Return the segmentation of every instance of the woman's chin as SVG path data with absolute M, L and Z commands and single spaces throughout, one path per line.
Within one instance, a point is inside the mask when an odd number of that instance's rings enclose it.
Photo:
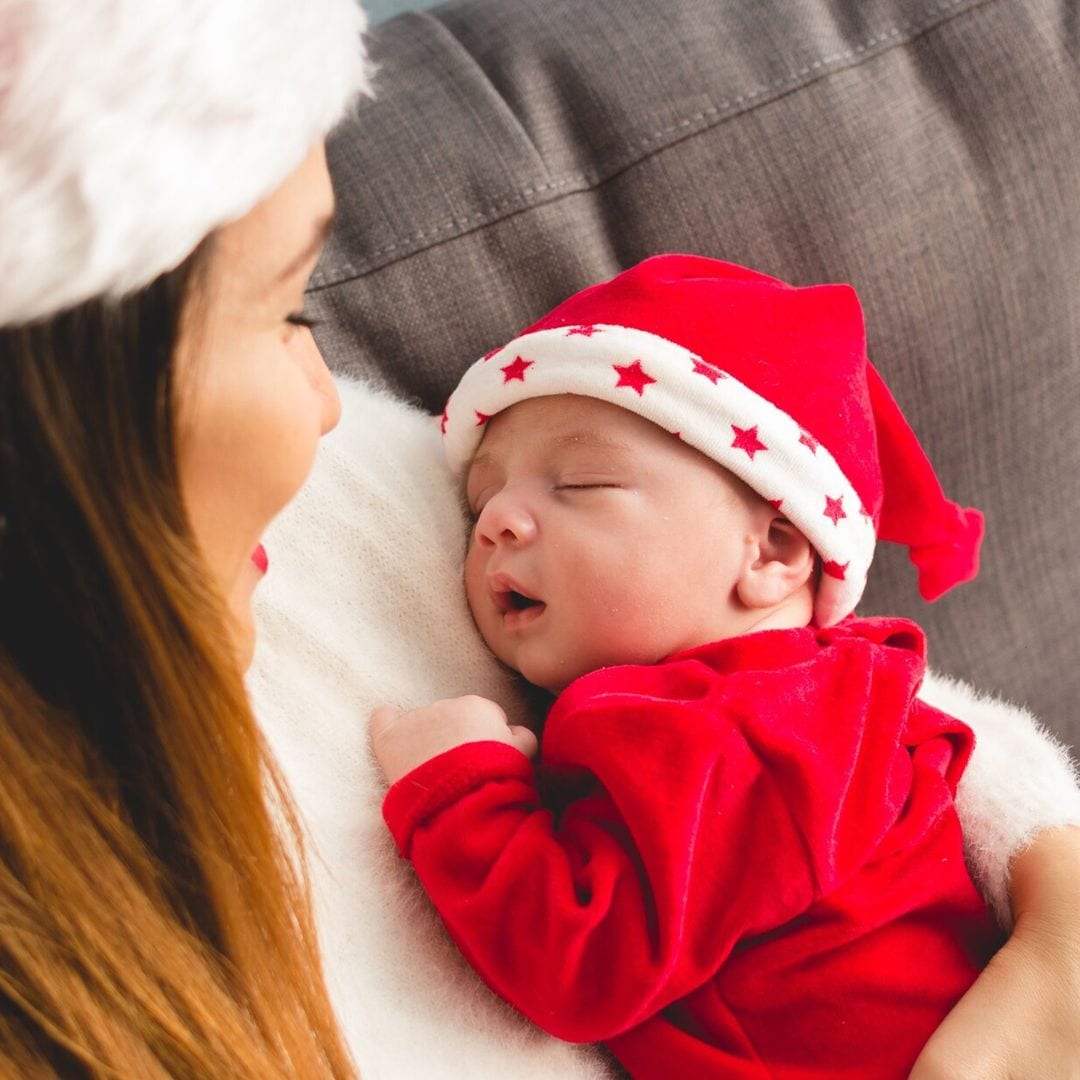
M 253 622 L 251 622 L 235 635 L 236 639 L 235 645 L 238 663 L 242 672 L 247 672 L 253 660 L 255 649 L 255 632 Z
M 249 570 L 236 585 L 229 604 L 230 628 L 236 658 L 241 670 L 246 671 L 250 666 L 254 656 L 256 635 L 253 607 L 253 597 L 255 589 L 263 575 L 254 565 Z

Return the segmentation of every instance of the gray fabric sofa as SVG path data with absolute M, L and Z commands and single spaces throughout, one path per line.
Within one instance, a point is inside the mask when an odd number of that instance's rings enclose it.
M 401 16 L 373 29 L 369 44 L 379 67 L 376 101 L 365 101 L 329 144 L 338 201 L 338 224 L 311 284 L 310 306 L 323 350 L 336 370 L 379 375 L 391 388 L 437 412 L 463 368 L 572 292 L 655 252 L 684 250 L 743 262 L 796 283 L 850 280 L 865 303 L 871 353 L 925 445 L 950 496 L 985 510 L 988 527 L 981 578 L 931 606 L 921 603 L 904 553 L 882 544 L 861 611 L 907 614 L 929 628 L 932 666 L 1031 707 L 1071 744 L 1080 744 L 1080 559 L 1072 549 L 1072 512 L 1080 507 L 1080 8 L 1071 0 L 457 0 L 427 13 Z

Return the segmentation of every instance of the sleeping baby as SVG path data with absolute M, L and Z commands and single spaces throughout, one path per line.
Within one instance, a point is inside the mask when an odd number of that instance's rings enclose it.
M 926 637 L 910 620 L 854 616 L 878 538 L 906 544 L 918 569 L 921 595 L 930 600 L 977 573 L 982 517 L 947 500 L 921 447 L 867 356 L 861 306 L 849 286 L 793 287 L 751 270 L 703 257 L 657 256 L 572 298 L 465 374 L 443 414 L 444 446 L 475 518 L 465 563 L 466 594 L 479 631 L 498 659 L 557 697 L 543 725 L 543 743 L 483 697 L 449 699 L 404 714 L 384 709 L 373 718 L 373 747 L 390 783 L 383 815 L 464 955 L 493 989 L 544 1029 L 571 1041 L 603 1041 L 632 1076 L 906 1076 L 924 1044 L 1000 944 L 1001 937 L 966 869 L 953 797 L 974 743 L 967 726 L 916 698 L 926 667 Z

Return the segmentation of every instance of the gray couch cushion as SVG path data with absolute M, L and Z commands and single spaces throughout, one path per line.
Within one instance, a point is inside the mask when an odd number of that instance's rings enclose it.
M 949 495 L 986 511 L 989 530 L 981 578 L 929 607 L 920 603 L 905 555 L 882 544 L 862 610 L 911 615 L 929 628 L 933 666 L 1030 704 L 1069 741 L 1080 742 L 1080 665 L 1073 660 L 1080 634 L 1080 564 L 1071 551 L 1070 514 L 1080 503 L 1080 442 L 1073 436 L 1080 410 L 1080 98 L 1078 22 L 1067 0 L 803 0 L 462 0 L 376 27 L 370 43 L 380 67 L 377 102 L 365 102 L 330 144 L 340 221 L 312 283 L 310 304 L 324 352 L 339 371 L 379 372 L 393 388 L 437 411 L 463 367 L 575 290 L 658 251 L 687 251 L 735 260 L 795 282 L 846 280 L 856 285 L 866 308 L 871 353 L 934 460 Z

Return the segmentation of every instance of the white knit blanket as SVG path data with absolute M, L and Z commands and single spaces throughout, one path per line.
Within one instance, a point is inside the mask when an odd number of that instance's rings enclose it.
M 259 716 L 313 838 L 312 882 L 327 976 L 338 1014 L 365 1080 L 566 1079 L 606 1077 L 609 1069 L 596 1051 L 559 1042 L 534 1028 L 487 991 L 454 949 L 406 863 L 397 858 L 381 818 L 382 782 L 369 751 L 366 726 L 371 708 L 384 702 L 411 708 L 445 696 L 474 692 L 495 698 L 517 717 L 525 711 L 520 692 L 479 641 L 466 607 L 459 579 L 466 525 L 440 450 L 437 422 L 415 408 L 359 383 L 339 382 L 345 412 L 340 427 L 324 441 L 311 480 L 265 538 L 272 566 L 257 595 L 258 645 L 248 684 Z M 1006 912 L 1006 862 L 1041 824 L 1080 823 L 1080 799 L 1066 754 L 1042 737 L 1027 713 L 975 695 L 964 685 L 929 679 L 924 696 L 973 724 L 979 743 L 959 799 L 974 869 L 999 911 Z

